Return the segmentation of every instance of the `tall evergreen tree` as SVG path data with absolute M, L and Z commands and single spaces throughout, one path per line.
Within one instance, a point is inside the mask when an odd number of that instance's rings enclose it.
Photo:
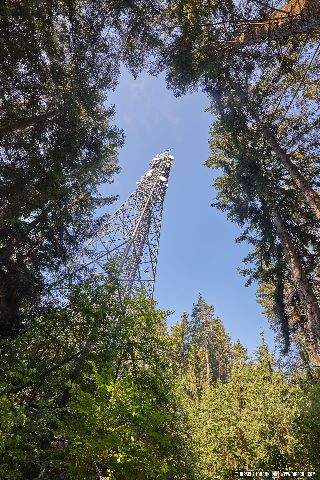
M 174 367 L 181 378 L 187 378 L 187 388 L 196 397 L 200 395 L 205 385 L 208 385 L 219 380 L 223 382 L 227 380 L 229 369 L 229 361 L 231 357 L 231 342 L 220 319 L 215 315 L 213 306 L 208 305 L 200 294 L 197 301 L 194 305 L 190 319 L 185 312 L 180 321 L 172 327 L 171 338 L 171 355 Z
M 264 149 L 258 133 L 252 129 L 241 126 L 237 129 L 230 125 L 231 117 L 225 115 L 219 124 L 214 127 L 212 145 L 213 155 L 207 164 L 221 169 L 225 173 L 214 182 L 218 192 L 216 206 L 227 211 L 230 219 L 240 224 L 245 229 L 238 240 L 248 240 L 253 246 L 253 253 L 244 261 L 250 265 L 242 273 L 249 275 L 249 281 L 256 280 L 261 284 L 266 283 L 273 284 L 273 314 L 279 320 L 286 347 L 288 347 L 290 331 L 294 331 L 298 328 L 303 328 L 310 347 L 316 359 L 319 353 L 319 313 L 317 309 L 317 283 L 315 277 L 319 260 L 317 251 L 318 235 L 317 225 L 312 216 L 304 208 L 295 190 L 281 187 L 283 171 L 276 164 L 270 151 Z M 300 315 L 289 319 L 292 309 L 298 300 L 300 307 Z M 259 161 L 255 154 L 261 144 Z
M 104 2 L 60 2 L 43 1 L 35 3 L 22 1 L 16 2 L 8 0 L 0 5 L 1 58 L 0 65 L 0 100 L 1 104 L 0 123 L 1 148 L 0 153 L 0 193 L 2 200 L 0 215 L 0 337 L 16 335 L 23 326 L 30 307 L 38 303 L 52 273 L 56 273 L 61 265 L 69 259 L 93 228 L 92 215 L 96 206 L 109 203 L 112 198 L 99 198 L 97 187 L 102 182 L 110 182 L 117 169 L 116 152 L 122 141 L 122 134 L 110 124 L 114 110 L 106 106 L 106 92 L 116 84 L 119 60 L 110 36 L 106 35 L 107 23 Z

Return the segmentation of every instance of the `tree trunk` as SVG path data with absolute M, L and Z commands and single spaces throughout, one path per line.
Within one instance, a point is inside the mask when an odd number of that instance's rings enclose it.
M 28 128 L 39 124 L 53 118 L 57 112 L 54 111 L 50 111 L 43 114 L 35 115 L 29 117 L 9 118 L 0 118 L 0 138 L 4 136 L 15 132 L 19 130 L 24 130 Z
M 320 28 L 320 0 L 288 0 L 288 2 L 268 16 L 260 21 L 252 22 L 246 31 L 242 32 L 239 36 L 233 43 L 247 45 L 258 43 L 266 39 L 286 39 L 292 36 L 303 33 L 311 32 Z
M 306 326 L 309 337 L 308 341 L 315 359 L 319 360 L 320 350 L 320 307 L 310 282 L 306 274 L 299 256 L 295 249 L 291 238 L 279 213 L 275 207 L 268 202 L 272 218 L 282 245 L 291 273 L 294 283 L 296 287 L 302 304 L 306 313 Z
M 209 353 L 208 336 L 208 323 L 206 320 L 205 324 L 204 333 L 204 360 L 205 366 L 204 364 L 205 370 L 205 377 L 207 384 L 211 384 L 211 370 Z
M 308 181 L 301 173 L 297 166 L 292 162 L 291 155 L 282 148 L 272 130 L 262 122 L 254 107 L 250 103 L 247 98 L 240 85 L 236 84 L 232 79 L 228 79 L 226 83 L 230 85 L 224 85 L 224 90 L 229 86 L 231 86 L 237 94 L 242 103 L 242 106 L 246 108 L 258 127 L 259 127 L 265 140 L 277 156 L 282 162 L 294 183 L 302 193 L 306 201 L 317 219 L 320 220 L 320 197 L 318 193 L 314 191 Z M 245 122 L 248 119 L 244 118 Z
M 208 343 L 206 340 L 204 349 L 205 361 L 205 371 L 206 381 L 209 385 L 211 381 L 211 373 L 209 356 L 208 347 Z
M 280 145 L 277 139 L 269 128 L 262 124 L 259 119 L 255 118 L 257 124 L 260 128 L 265 139 L 272 148 L 276 155 L 281 159 L 289 174 L 295 184 L 303 194 L 306 201 L 309 205 L 317 219 L 320 220 L 320 197 L 318 193 L 312 189 L 309 183 L 306 179 L 301 173 L 296 165 L 292 162 L 291 157 Z

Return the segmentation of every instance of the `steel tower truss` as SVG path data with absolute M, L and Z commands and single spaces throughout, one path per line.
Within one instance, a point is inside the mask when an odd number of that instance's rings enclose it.
M 139 288 L 144 287 L 148 296 L 152 298 L 154 290 L 162 216 L 164 200 L 171 168 L 173 164 L 174 157 L 166 151 L 153 158 L 150 164 L 150 168 L 137 184 L 136 189 L 119 208 L 99 229 L 94 238 L 84 246 L 74 263 L 82 265 L 82 271 L 104 277 L 109 276 L 110 261 L 114 264 L 119 274 L 120 296 L 129 296 Z

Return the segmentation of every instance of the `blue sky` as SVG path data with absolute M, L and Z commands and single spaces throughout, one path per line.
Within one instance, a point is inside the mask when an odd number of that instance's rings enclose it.
M 236 271 L 248 250 L 248 245 L 235 243 L 235 238 L 239 233 L 238 227 L 227 220 L 225 214 L 210 206 L 215 197 L 212 185 L 214 173 L 203 165 L 209 154 L 209 131 L 213 116 L 204 110 L 208 105 L 208 99 L 200 92 L 176 98 L 167 90 L 163 76 L 153 77 L 143 74 L 136 80 L 127 72 L 123 72 L 117 89 L 110 97 L 110 102 L 116 105 L 115 124 L 124 130 L 126 138 L 124 147 L 120 150 L 119 161 L 122 171 L 115 178 L 114 184 L 103 189 L 104 194 L 116 193 L 120 200 L 111 207 L 112 212 L 135 188 L 136 182 L 145 172 L 153 156 L 170 147 L 176 162 L 172 170 L 165 202 L 158 263 L 155 297 L 161 308 L 175 310 L 170 321 L 176 321 L 184 310 L 190 312 L 199 292 L 203 295 L 208 303 L 214 305 L 217 315 L 221 318 L 233 340 L 239 339 L 252 351 L 260 342 L 259 334 L 263 329 L 267 340 L 272 342 L 273 335 L 256 301 L 254 287 L 246 288 L 244 278 Z

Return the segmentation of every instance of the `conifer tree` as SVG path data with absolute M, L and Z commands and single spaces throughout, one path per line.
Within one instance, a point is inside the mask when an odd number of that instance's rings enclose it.
M 296 191 L 281 187 L 283 171 L 277 167 L 270 151 L 264 147 L 259 134 L 252 129 L 241 126 L 237 129 L 230 125 L 231 118 L 226 113 L 219 124 L 217 122 L 212 132 L 213 138 L 212 143 L 213 155 L 206 165 L 221 168 L 225 173 L 214 182 L 218 192 L 216 206 L 228 212 L 228 217 L 245 228 L 239 239 L 249 241 L 253 246 L 253 253 L 244 261 L 249 264 L 249 268 L 244 268 L 243 273 L 249 275 L 249 281 L 255 280 L 261 283 L 267 282 L 273 284 L 274 304 L 273 313 L 279 319 L 285 343 L 288 348 L 290 331 L 302 328 L 315 358 L 319 356 L 319 314 L 316 295 L 317 285 L 315 274 L 318 263 L 317 244 L 318 232 L 317 225 L 312 216 L 302 207 Z M 293 317 L 289 326 L 289 316 L 291 305 L 298 300 L 300 304 L 300 315 L 295 323 Z M 255 156 L 259 145 L 261 145 L 259 159 Z M 294 301 L 290 301 L 289 292 Z M 292 289 L 296 295 L 292 297 Z M 263 172 L 269 172 L 268 176 Z
M 186 387 L 194 397 L 199 397 L 204 387 L 218 381 L 227 381 L 229 369 L 229 361 L 231 357 L 231 342 L 220 319 L 215 315 L 213 306 L 208 305 L 200 294 L 197 301 L 194 305 L 190 319 L 185 312 L 180 321 L 172 327 L 171 336 L 171 356 L 174 368 L 180 377 L 186 379 Z
M 2 54 L 0 64 L 0 100 L 1 104 L 0 121 L 1 148 L 0 153 L 0 193 L 2 200 L 0 215 L 0 337 L 15 336 L 25 325 L 30 308 L 38 305 L 51 277 L 74 253 L 93 228 L 92 213 L 97 206 L 110 203 L 112 198 L 100 199 L 97 188 L 101 182 L 109 182 L 117 170 L 116 153 L 122 142 L 122 134 L 111 125 L 113 109 L 106 106 L 106 92 L 116 84 L 119 63 L 110 37 L 104 37 L 107 26 L 103 3 L 53 1 L 31 2 L 7 0 L 0 5 L 0 40 Z

